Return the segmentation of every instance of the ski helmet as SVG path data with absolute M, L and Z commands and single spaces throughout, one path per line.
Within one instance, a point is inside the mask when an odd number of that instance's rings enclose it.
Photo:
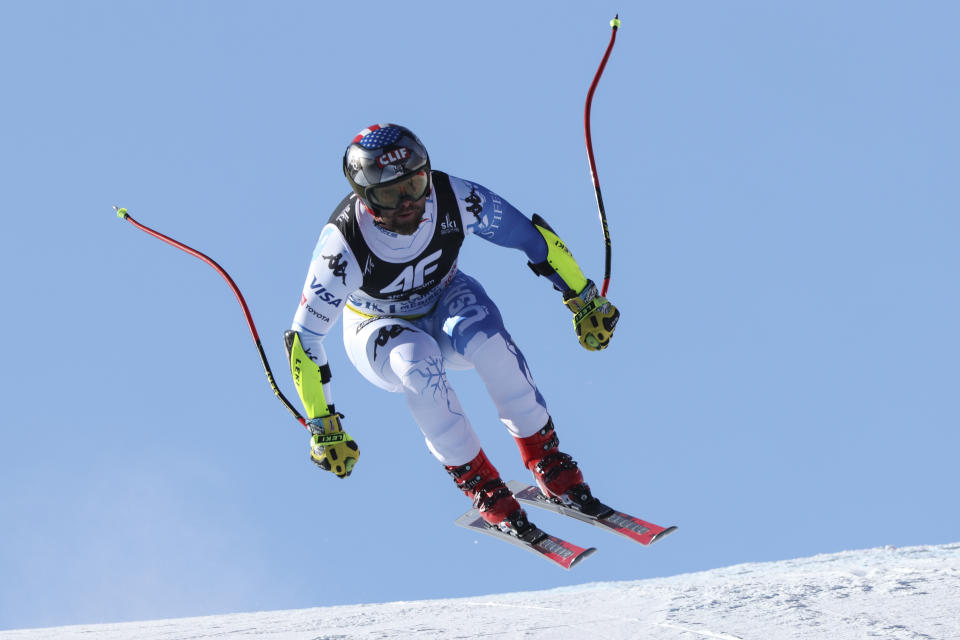
M 394 209 L 405 199 L 419 199 L 428 192 L 430 185 L 430 165 L 427 151 L 415 134 L 405 127 L 393 124 L 377 124 L 369 127 L 357 134 L 344 153 L 343 170 L 354 192 L 372 209 Z

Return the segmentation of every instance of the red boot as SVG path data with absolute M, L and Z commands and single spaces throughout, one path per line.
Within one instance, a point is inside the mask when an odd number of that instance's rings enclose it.
M 474 507 L 478 509 L 484 520 L 491 525 L 515 534 L 521 534 L 531 526 L 521 506 L 500 478 L 499 474 L 482 450 L 475 458 L 466 464 L 458 466 L 445 466 L 447 472 L 453 477 L 456 484 L 465 494 L 473 500 Z
M 559 441 L 550 418 L 546 425 L 536 433 L 524 438 L 516 438 L 524 464 L 533 474 L 537 483 L 544 495 L 566 504 L 582 505 L 593 500 L 588 485 L 584 484 L 584 480 L 576 462 L 569 455 L 558 450 Z

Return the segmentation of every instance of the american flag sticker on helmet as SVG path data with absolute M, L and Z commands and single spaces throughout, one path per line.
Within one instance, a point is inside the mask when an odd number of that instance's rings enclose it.
M 363 147 L 368 149 L 380 147 L 394 143 L 402 134 L 402 129 L 396 125 L 390 124 L 377 124 L 369 127 L 360 132 L 352 142 L 358 143 Z

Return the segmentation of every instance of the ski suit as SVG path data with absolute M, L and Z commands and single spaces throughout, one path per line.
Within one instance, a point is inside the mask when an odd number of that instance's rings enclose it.
M 344 198 L 322 230 L 312 258 L 292 328 L 298 332 L 306 354 L 320 367 L 328 364 L 322 342 L 342 314 L 345 351 L 356 369 L 371 383 L 387 391 L 404 393 L 410 410 L 434 456 L 446 466 L 464 465 L 478 454 L 482 446 L 446 377 L 446 369 L 476 369 L 509 432 L 520 439 L 534 434 L 549 421 L 549 413 L 524 358 L 504 326 L 500 312 L 478 281 L 457 269 L 458 250 L 466 237 L 473 234 L 500 246 L 523 250 L 533 265 L 546 261 L 549 244 L 532 221 L 502 198 L 479 184 L 434 171 L 422 223 L 413 235 L 400 235 L 378 226 L 363 202 L 353 193 Z M 574 275 L 546 274 L 560 291 L 580 291 L 587 281 L 576 267 Z M 327 404 L 334 403 L 327 383 L 323 388 Z

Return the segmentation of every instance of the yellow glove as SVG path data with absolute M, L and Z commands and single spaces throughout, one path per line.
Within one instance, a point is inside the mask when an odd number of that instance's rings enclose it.
M 308 420 L 306 425 L 310 428 L 311 434 L 310 457 L 313 462 L 326 471 L 330 471 L 342 479 L 350 475 L 359 457 L 359 449 L 357 444 L 342 428 L 340 421 L 342 414 L 334 413 L 328 415 Z
M 616 307 L 604 297 L 600 296 L 595 284 L 588 279 L 587 286 L 577 295 L 573 295 L 572 290 L 564 300 L 564 304 L 574 313 L 573 323 L 580 343 L 585 348 L 592 351 L 602 350 L 607 347 L 620 315 Z

